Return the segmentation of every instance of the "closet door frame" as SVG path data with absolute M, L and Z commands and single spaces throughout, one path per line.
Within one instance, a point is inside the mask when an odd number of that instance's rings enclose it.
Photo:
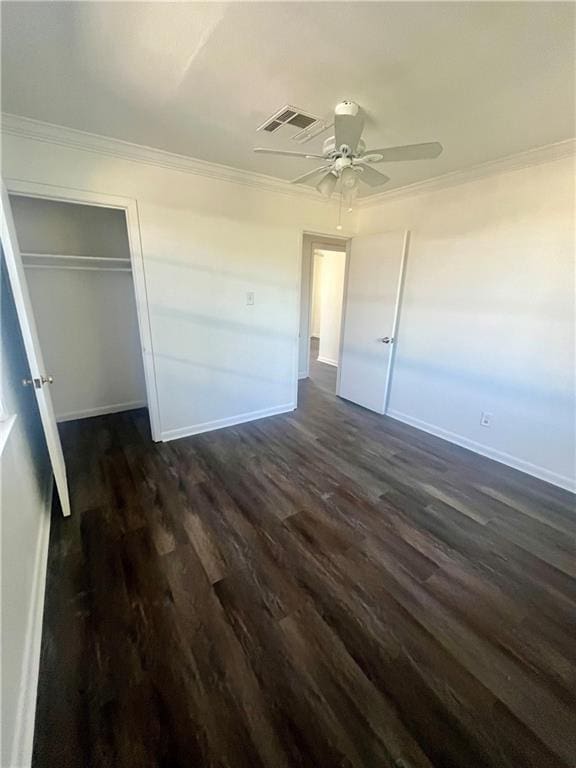
M 86 190 L 81 190 L 10 178 L 4 178 L 6 189 L 11 194 L 62 202 L 122 210 L 125 214 L 136 303 L 141 348 L 152 437 L 155 442 L 161 441 L 161 431 L 157 381 L 154 358 L 149 308 L 137 202 L 135 199 Z

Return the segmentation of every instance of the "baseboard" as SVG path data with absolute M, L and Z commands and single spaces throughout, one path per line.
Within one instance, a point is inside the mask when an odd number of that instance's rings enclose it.
M 147 401 L 131 401 L 129 402 L 115 404 L 77 411 L 73 411 L 55 416 L 58 423 L 62 422 L 110 414 L 146 407 Z
M 203 433 L 252 421 L 267 417 L 289 412 L 295 410 L 297 406 L 295 402 L 251 412 L 244 413 L 231 417 L 203 423 L 187 427 L 164 431 L 161 434 L 161 441 L 168 441 Z
M 338 367 L 338 361 L 326 357 L 320 356 L 317 357 L 318 362 L 319 362 L 330 365 L 336 367 Z
M 567 476 L 560 475 L 545 468 L 531 463 L 504 452 L 495 449 L 429 423 L 395 410 L 390 410 L 385 415 L 472 451 L 488 458 L 572 492 L 576 492 L 576 480 Z
M 299 372 L 298 375 L 298 380 L 302 380 L 308 378 L 308 373 L 306 372 Z
M 45 493 L 45 507 L 40 526 L 36 546 L 32 593 L 29 607 L 17 709 L 15 730 L 11 753 L 10 768 L 30 768 L 32 760 L 37 693 L 41 651 L 42 629 L 45 596 L 53 487 L 53 477 L 50 471 Z

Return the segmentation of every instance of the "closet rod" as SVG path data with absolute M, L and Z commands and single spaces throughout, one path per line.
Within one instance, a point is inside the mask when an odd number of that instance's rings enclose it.
M 118 268 L 101 266 L 103 267 L 89 267 L 70 265 L 28 264 L 24 264 L 24 269 L 57 270 L 66 270 L 89 271 L 103 271 L 131 273 L 133 271 L 129 268 L 120 267 Z
M 70 260 L 77 259 L 75 260 L 98 261 L 106 261 L 126 263 L 130 263 L 130 259 L 126 258 L 95 256 L 53 254 L 49 253 L 38 253 L 24 252 L 20 255 L 25 258 L 63 259 Z

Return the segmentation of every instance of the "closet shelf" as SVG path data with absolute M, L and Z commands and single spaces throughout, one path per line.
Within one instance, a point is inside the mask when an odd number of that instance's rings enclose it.
M 110 271 L 131 272 L 131 263 L 129 258 L 124 258 L 100 256 L 86 256 L 65 254 L 39 253 L 30 253 L 26 252 L 21 254 L 24 267 L 38 269 L 68 269 L 92 271 Z

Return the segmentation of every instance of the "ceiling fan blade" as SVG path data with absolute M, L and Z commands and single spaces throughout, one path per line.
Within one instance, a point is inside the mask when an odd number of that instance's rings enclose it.
M 359 180 L 364 182 L 370 186 L 375 187 L 380 186 L 386 183 L 390 180 L 390 177 L 364 164 L 359 164 L 354 166 L 357 168 L 362 168 L 361 173 L 358 174 Z
M 327 164 L 316 168 L 290 181 L 293 184 L 302 183 L 312 178 L 316 175 L 331 168 L 331 164 Z
M 381 159 L 369 160 L 365 161 L 373 163 L 416 160 L 425 159 L 433 159 L 439 156 L 443 150 L 443 146 L 438 142 L 427 142 L 423 143 L 392 147 L 373 149 L 369 149 L 364 152 L 364 156 L 375 155 L 381 155 Z
M 295 151 L 285 150 L 280 150 L 257 147 L 253 151 L 257 153 L 274 155 L 289 156 L 299 157 L 311 159 L 317 158 L 321 159 L 325 159 L 323 155 L 317 154 L 303 153 Z
M 356 150 L 359 141 L 363 130 L 364 119 L 360 110 L 356 116 L 335 114 L 334 121 L 335 143 L 337 148 L 344 144 L 349 146 L 353 152 Z

